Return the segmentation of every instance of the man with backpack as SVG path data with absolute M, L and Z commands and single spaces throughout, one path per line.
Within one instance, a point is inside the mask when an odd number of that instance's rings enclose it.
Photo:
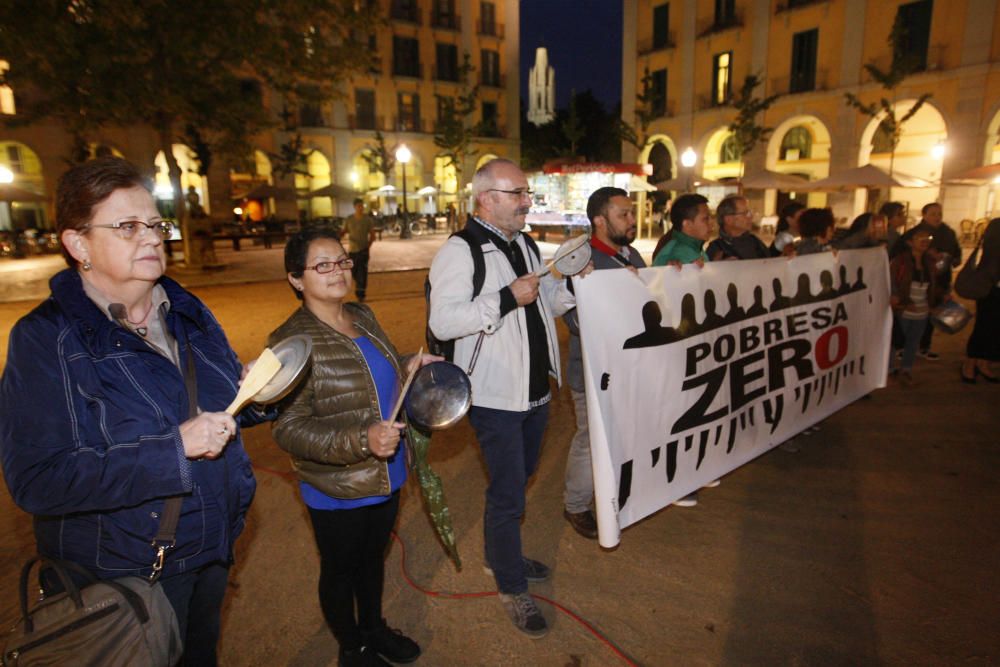
M 535 241 L 521 231 L 532 202 L 524 172 L 510 160 L 495 159 L 482 166 L 471 180 L 476 209 L 463 232 L 449 238 L 434 258 L 429 275 L 429 330 L 437 339 L 454 341 L 453 362 L 469 371 L 473 400 L 469 415 L 488 470 L 484 523 L 486 569 L 494 575 L 503 607 L 517 628 L 532 637 L 544 637 L 549 627 L 527 589 L 528 583 L 548 580 L 551 570 L 540 562 L 523 557 L 520 526 L 525 510 L 525 486 L 537 465 L 551 397 L 549 375 L 559 380 L 559 351 L 554 319 L 576 304 L 566 284 L 549 275 L 540 278 L 542 263 Z

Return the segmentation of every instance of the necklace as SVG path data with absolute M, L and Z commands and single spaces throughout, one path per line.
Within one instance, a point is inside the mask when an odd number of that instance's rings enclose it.
M 148 319 L 153 307 L 152 299 L 150 305 L 140 320 L 136 321 L 129 319 L 127 310 L 123 304 L 112 304 L 110 308 L 112 315 L 121 321 L 123 320 L 130 328 L 141 337 L 145 337 L 148 332 L 148 326 L 140 326 Z

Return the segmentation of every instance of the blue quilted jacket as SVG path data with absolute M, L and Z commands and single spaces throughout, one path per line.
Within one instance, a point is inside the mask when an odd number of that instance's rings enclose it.
M 257 484 L 239 434 L 215 461 L 186 459 L 178 426 L 189 418 L 189 404 L 183 374 L 172 362 L 146 345 L 139 337 L 108 319 L 86 295 L 76 270 L 64 270 L 50 280 L 51 296 L 16 324 L 10 335 L 7 363 L 0 384 L 0 455 L 7 487 L 18 505 L 33 515 L 39 553 L 76 562 L 103 578 L 150 573 L 155 551 L 152 542 L 166 496 L 184 495 L 175 548 L 167 552 L 164 577 L 215 561 L 231 561 L 234 542 L 241 530 Z M 223 411 L 236 394 L 241 366 L 218 323 L 201 301 L 165 276 L 160 280 L 171 302 L 166 324 L 178 342 L 182 367 L 193 353 L 198 383 L 198 404 L 203 411 Z M 248 408 L 238 421 L 243 427 L 263 420 L 266 415 Z

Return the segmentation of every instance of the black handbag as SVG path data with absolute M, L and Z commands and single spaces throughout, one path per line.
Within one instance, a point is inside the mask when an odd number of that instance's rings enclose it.
M 989 294 L 995 282 L 986 267 L 977 266 L 978 262 L 978 255 L 982 241 L 979 242 L 956 277 L 954 283 L 954 291 L 960 296 L 967 299 L 976 300 L 984 298 Z
M 160 584 L 140 577 L 124 577 L 112 580 L 99 580 L 85 569 L 74 563 L 37 556 L 27 562 L 22 571 L 20 581 L 20 604 L 22 619 L 5 644 L 2 660 L 4 667 L 29 667 L 37 665 L 67 665 L 113 667 L 171 667 L 182 657 L 182 645 L 177 618 Z M 39 575 L 48 570 L 58 578 L 61 591 L 46 597 L 30 609 L 28 603 L 30 574 L 35 564 L 40 564 Z M 87 582 L 81 587 L 75 581 Z

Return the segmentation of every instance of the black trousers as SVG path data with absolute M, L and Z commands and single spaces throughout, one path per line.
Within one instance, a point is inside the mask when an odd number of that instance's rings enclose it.
M 374 631 L 383 625 L 382 606 L 385 552 L 399 509 L 399 493 L 395 492 L 385 503 L 346 510 L 324 510 L 308 509 L 321 559 L 320 577 L 318 586 L 321 608 L 326 622 L 343 650 L 358 649 L 363 643 L 361 634 Z
M 357 298 L 361 301 L 365 300 L 368 277 L 369 251 L 370 250 L 366 249 L 358 252 L 350 252 L 349 257 L 353 260 L 352 275 L 354 281 Z

